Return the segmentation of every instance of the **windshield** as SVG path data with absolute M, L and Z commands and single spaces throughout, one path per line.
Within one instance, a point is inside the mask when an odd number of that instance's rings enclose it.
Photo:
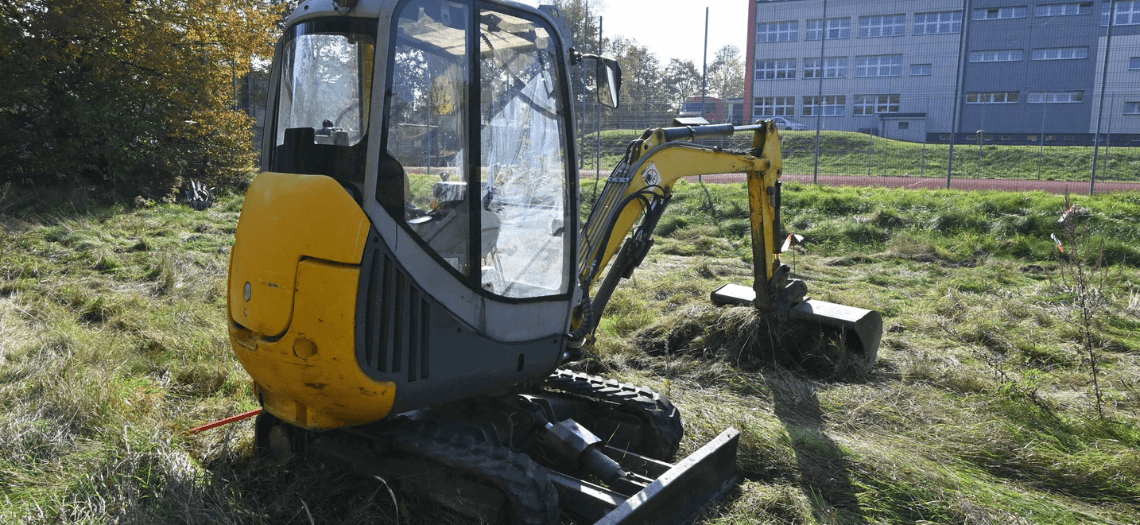
M 475 11 L 469 3 L 413 1 L 405 4 L 398 19 L 385 149 L 402 166 L 407 183 L 389 179 L 387 194 L 407 192 L 401 207 L 386 205 L 430 249 L 473 285 L 496 295 L 515 298 L 545 297 L 569 292 L 568 239 L 569 203 L 565 99 L 559 75 L 559 53 L 553 33 L 538 21 L 502 11 Z M 468 184 L 477 181 L 478 190 L 468 191 Z M 474 41 L 478 47 L 474 53 L 469 49 Z
M 362 21 L 333 19 L 306 22 L 293 27 L 286 35 L 281 47 L 275 136 L 272 169 L 283 172 L 325 174 L 342 180 L 363 181 L 364 139 L 367 129 L 372 67 L 375 45 L 375 27 Z

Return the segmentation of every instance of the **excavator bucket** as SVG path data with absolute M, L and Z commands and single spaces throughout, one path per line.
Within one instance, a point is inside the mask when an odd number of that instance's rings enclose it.
M 845 333 L 844 343 L 848 352 L 856 356 L 869 367 L 875 362 L 882 333 L 882 318 L 880 312 L 845 305 L 815 300 L 806 300 L 793 307 L 790 312 L 790 317 L 819 324 L 841 328 Z
M 810 299 L 798 303 L 789 310 L 789 318 L 841 329 L 842 343 L 847 353 L 868 369 L 875 363 L 882 334 L 882 318 L 880 312 L 845 305 Z M 754 306 L 756 295 L 752 288 L 734 284 L 726 284 L 712 291 L 711 298 L 715 305 L 741 305 Z

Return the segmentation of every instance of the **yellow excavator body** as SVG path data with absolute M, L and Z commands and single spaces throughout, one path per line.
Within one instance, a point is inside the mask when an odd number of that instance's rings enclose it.
M 340 185 L 326 176 L 273 173 L 262 173 L 250 186 L 243 206 L 230 265 L 228 293 L 230 339 L 240 362 L 254 379 L 255 392 L 264 408 L 300 428 L 327 429 L 367 423 L 383 418 L 391 408 L 396 389 L 394 383 L 377 381 L 362 373 L 356 361 L 355 340 L 356 289 L 370 221 Z

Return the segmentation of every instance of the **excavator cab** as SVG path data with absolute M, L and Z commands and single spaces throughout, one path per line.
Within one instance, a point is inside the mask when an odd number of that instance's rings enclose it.
M 567 70 L 570 54 L 549 8 L 546 12 L 487 2 L 422 0 L 377 2 L 313 0 L 302 5 L 292 17 L 276 51 L 263 145 L 262 172 L 249 191 L 230 266 L 230 326 L 239 357 L 253 376 L 263 403 L 285 420 L 305 428 L 333 428 L 375 420 L 386 415 L 503 390 L 548 376 L 563 359 L 576 287 L 578 194 Z M 350 370 L 354 381 L 338 380 Z

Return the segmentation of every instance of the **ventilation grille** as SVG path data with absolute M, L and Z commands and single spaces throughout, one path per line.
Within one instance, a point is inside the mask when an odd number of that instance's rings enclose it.
M 367 271 L 367 293 L 364 310 L 364 354 L 360 364 L 369 372 L 384 374 L 394 380 L 401 378 L 406 373 L 408 382 L 429 378 L 428 350 L 429 346 L 429 305 L 421 290 L 416 287 L 385 250 L 376 250 Z

